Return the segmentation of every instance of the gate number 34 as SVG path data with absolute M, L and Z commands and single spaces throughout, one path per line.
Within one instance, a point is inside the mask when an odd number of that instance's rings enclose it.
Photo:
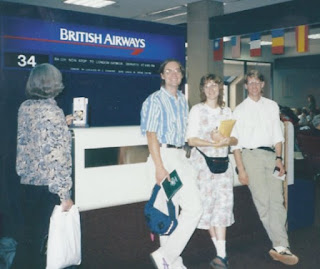
M 29 66 L 35 67 L 37 63 L 36 62 L 35 56 L 33 55 L 32 54 L 29 58 L 25 55 L 21 54 L 19 56 L 18 54 L 17 60 L 18 58 L 18 62 L 17 62 L 20 67 L 24 67 Z

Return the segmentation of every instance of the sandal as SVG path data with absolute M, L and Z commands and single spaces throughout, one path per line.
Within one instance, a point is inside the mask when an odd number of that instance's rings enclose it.
M 227 269 L 228 267 L 228 261 L 227 257 L 225 258 L 219 257 L 221 256 L 216 256 L 210 263 L 210 267 L 213 269 Z

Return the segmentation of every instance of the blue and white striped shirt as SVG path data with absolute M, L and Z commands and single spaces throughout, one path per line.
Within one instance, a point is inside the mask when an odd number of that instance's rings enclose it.
M 188 105 L 184 95 L 179 90 L 177 93 L 178 98 L 175 97 L 168 92 L 165 88 L 161 87 L 161 89 L 150 95 L 143 103 L 141 113 L 141 122 L 140 126 L 142 134 L 145 135 L 147 131 L 156 133 L 159 143 L 170 144 L 177 146 L 183 146 L 185 143 L 185 138 L 188 113 Z

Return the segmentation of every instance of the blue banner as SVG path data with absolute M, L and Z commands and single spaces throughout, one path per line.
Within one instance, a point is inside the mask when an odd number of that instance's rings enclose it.
M 51 22 L 39 20 L 13 17 L 3 17 L 3 31 L 2 35 L 3 41 L 3 50 L 11 52 L 16 52 L 20 51 L 56 55 L 89 56 L 102 58 L 102 57 L 131 60 L 153 61 L 158 62 L 168 58 L 175 58 L 184 62 L 185 54 L 185 41 L 183 36 L 163 35 L 119 30 L 115 29 L 101 28 L 92 26 L 71 24 L 56 22 Z

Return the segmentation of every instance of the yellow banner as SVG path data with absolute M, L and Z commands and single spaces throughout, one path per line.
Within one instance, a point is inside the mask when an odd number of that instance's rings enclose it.
M 277 38 L 272 38 L 272 46 L 275 47 L 280 46 L 284 46 L 284 37 L 275 37 Z
M 306 37 L 307 33 L 306 34 L 307 28 L 306 30 L 307 26 L 305 25 L 299 25 L 301 26 L 297 26 L 297 51 L 300 52 L 306 52 L 308 48 L 307 47 Z

